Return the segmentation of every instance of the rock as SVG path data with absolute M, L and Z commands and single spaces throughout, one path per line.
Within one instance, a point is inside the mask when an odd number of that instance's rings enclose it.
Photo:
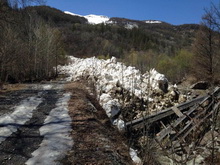
M 172 91 L 171 96 L 172 94 L 172 98 L 173 102 L 174 100 L 178 100 L 179 98 L 179 93 L 176 91 Z
M 117 87 L 116 89 L 116 93 L 121 94 L 122 94 L 122 88 L 121 87 Z
M 173 101 L 177 101 L 179 98 L 179 93 L 178 89 L 174 88 L 173 88 L 170 93 L 170 94 L 169 98 Z
M 160 102 L 158 98 L 155 98 L 154 101 L 155 103 L 159 103 Z
M 139 143 L 141 147 L 146 147 L 146 145 L 149 139 L 147 136 L 142 136 L 138 139 L 138 143 Z
M 117 99 L 112 99 L 114 100 L 109 100 L 108 102 L 103 104 L 101 103 L 106 112 L 107 116 L 111 119 L 113 119 L 117 118 L 117 117 L 120 113 L 121 112 L 120 108 L 120 104 Z
M 132 159 L 135 164 L 142 165 L 143 164 L 140 158 L 138 157 L 137 152 L 137 151 L 131 148 L 130 149 L 130 155 Z
M 178 102 L 181 103 L 186 102 L 187 98 L 187 96 L 186 95 L 182 95 L 182 93 L 179 97 L 179 98 Z
M 209 85 L 209 83 L 205 81 L 200 81 L 196 83 L 190 86 L 192 87 L 189 88 L 193 89 L 197 89 L 204 90 L 208 89 Z
M 97 110 L 93 104 L 89 101 L 88 102 L 88 110 L 91 112 L 97 112 Z
M 125 122 L 123 120 L 119 119 L 116 119 L 113 121 L 113 125 L 117 126 L 117 128 L 121 131 L 125 131 Z
M 110 118 L 112 119 L 116 119 L 120 114 L 121 112 L 120 108 L 116 105 L 112 105 L 111 108 L 111 114 Z
M 164 80 L 158 80 L 159 89 L 160 89 L 165 93 L 169 92 L 168 91 L 168 83 L 167 79 L 162 79 Z
M 191 160 L 187 162 L 187 165 L 195 165 L 204 164 L 204 160 L 205 160 L 201 155 L 197 155 L 196 158 Z
M 214 131 L 215 132 L 210 131 L 206 133 L 203 138 L 201 142 L 200 141 L 200 145 L 204 146 L 207 145 L 212 142 L 212 132 L 214 134 L 215 140 L 216 140 L 218 136 L 218 132 Z

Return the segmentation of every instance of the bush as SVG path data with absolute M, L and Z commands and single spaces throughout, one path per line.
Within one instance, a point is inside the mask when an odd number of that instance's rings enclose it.
M 171 82 L 176 83 L 180 82 L 186 75 L 190 73 L 192 66 L 191 67 L 192 63 L 193 54 L 190 52 L 186 50 L 181 50 L 174 56 L 168 56 L 166 55 L 162 56 L 160 60 L 158 61 L 157 70 L 162 73 L 166 75 L 166 76 Z

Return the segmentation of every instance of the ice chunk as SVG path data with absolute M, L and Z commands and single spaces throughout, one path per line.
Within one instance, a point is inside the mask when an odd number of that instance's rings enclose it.
M 130 155 L 133 161 L 134 162 L 139 165 L 142 165 L 143 164 L 141 160 L 137 155 L 137 154 L 136 150 L 135 150 L 131 148 L 130 149 Z

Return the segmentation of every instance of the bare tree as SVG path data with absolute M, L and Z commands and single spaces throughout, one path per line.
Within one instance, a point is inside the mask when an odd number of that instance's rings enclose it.
M 41 4 L 45 4 L 45 0 L 2 0 L 4 1 L 8 1 L 6 2 L 10 5 L 9 6 L 15 9 L 19 8 L 23 8 L 31 5 Z
M 219 40 L 219 33 L 216 20 L 219 19 L 217 16 L 215 11 L 213 7 L 209 10 L 206 10 L 206 12 L 202 19 L 202 23 L 199 31 L 196 37 L 196 40 L 194 44 L 195 60 L 194 58 L 195 64 L 195 71 L 197 78 L 202 79 L 204 79 L 208 81 L 212 84 L 216 81 L 216 77 L 218 74 L 218 60 L 220 55 L 219 52 L 219 44 L 218 46 Z
M 17 36 L 18 35 L 10 25 L 7 25 L 7 28 L 5 28 L 4 32 L 1 36 L 0 51 L 0 81 L 7 81 L 8 77 L 8 76 L 10 73 L 10 72 L 14 71 L 15 67 L 14 67 L 16 59 L 20 56 L 18 56 L 21 49 L 21 44 L 22 44 Z
M 31 3 L 42 2 L 41 0 L 20 0 L 16 1 L 12 0 L 0 0 L 0 12 L 5 10 L 4 15 L 0 14 L 0 39 L 1 37 L 0 46 L 0 84 L 5 82 L 9 78 L 15 82 L 28 80 L 31 81 L 36 80 L 40 80 L 50 78 L 56 74 L 54 69 L 62 59 L 64 59 L 61 39 L 61 35 L 58 29 L 50 26 L 48 22 L 44 21 L 37 13 L 26 10 L 19 10 L 18 11 L 19 7 L 24 7 L 31 4 Z M 8 21 L 8 15 L 14 21 Z

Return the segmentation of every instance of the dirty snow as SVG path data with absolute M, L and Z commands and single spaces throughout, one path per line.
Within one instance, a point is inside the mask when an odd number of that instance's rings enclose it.
M 58 67 L 59 71 L 63 74 L 67 74 L 68 76 L 66 80 L 69 81 L 75 81 L 80 79 L 83 77 L 88 78 L 94 82 L 95 82 L 95 85 L 100 103 L 105 110 L 107 115 L 111 118 L 113 114 L 117 114 L 120 109 L 120 105 L 119 100 L 111 97 L 111 91 L 118 86 L 120 86 L 126 90 L 140 98 L 150 101 L 152 100 L 148 95 L 148 90 L 158 89 L 158 80 L 164 80 L 166 79 L 164 75 L 159 73 L 154 69 L 150 70 L 150 71 L 143 74 L 137 69 L 134 67 L 126 66 L 122 63 L 117 61 L 115 57 L 107 60 L 101 60 L 94 57 L 90 58 L 83 59 L 77 58 L 70 56 L 70 63 L 67 65 Z M 124 129 L 123 128 L 123 120 L 117 120 L 112 122 L 117 125 L 120 130 Z
M 117 61 L 115 57 L 107 60 L 101 60 L 94 57 L 90 58 L 83 59 L 77 58 L 70 56 L 70 64 L 63 66 L 59 66 L 58 68 L 61 74 L 66 74 L 67 76 L 66 81 L 74 81 L 82 79 L 82 77 L 86 78 L 94 83 L 96 89 L 97 97 L 101 105 L 106 112 L 106 113 L 111 119 L 113 124 L 117 126 L 119 130 L 125 130 L 125 123 L 120 117 L 115 118 L 120 112 L 121 105 L 119 100 L 113 97 L 112 92 L 118 89 L 116 88 L 124 89 L 129 91 L 130 95 L 134 95 L 147 101 L 151 101 L 154 100 L 148 96 L 151 91 L 159 89 L 158 80 L 167 81 L 166 77 L 162 74 L 158 73 L 155 69 L 150 70 L 150 71 L 143 74 L 137 69 L 134 67 L 126 66 L 122 63 Z M 130 153 L 132 159 L 135 163 L 140 164 L 142 163 L 140 158 L 137 155 L 136 151 L 131 148 Z
M 8 137 L 14 132 L 16 132 L 19 127 L 29 120 L 30 120 L 33 114 L 33 109 L 34 111 L 41 102 L 42 102 L 42 98 L 34 97 L 30 97 L 20 102 L 20 104 L 13 109 L 15 109 L 13 113 L 1 116 L 0 117 L 0 121 L 1 125 L 0 130 L 0 143 L 6 139 Z
M 49 116 L 45 119 L 44 124 L 40 129 L 40 134 L 45 137 L 44 138 L 39 148 L 32 153 L 33 157 L 28 160 L 25 164 L 28 165 L 42 165 L 40 164 L 47 165 L 57 165 L 60 163 L 56 161 L 61 159 L 65 157 L 66 152 L 70 150 L 72 148 L 73 142 L 72 138 L 70 137 L 71 125 L 71 119 L 69 115 L 68 114 L 68 102 L 70 98 L 71 94 L 72 93 L 65 93 L 62 98 L 59 99 L 56 104 L 56 108 L 55 108 L 50 112 Z
M 131 148 L 130 147 L 130 152 L 129 152 L 132 160 L 134 160 L 132 161 L 139 165 L 142 165 L 143 164 L 141 160 L 137 155 L 137 151 Z
M 135 94 L 139 98 L 143 97 L 144 99 L 148 99 L 148 95 L 147 91 L 155 89 L 159 89 L 158 80 L 164 80 L 166 79 L 164 75 L 159 73 L 154 69 L 150 70 L 150 71 L 143 74 L 137 69 L 134 67 L 126 66 L 122 63 L 117 61 L 115 57 L 107 60 L 101 60 L 94 57 L 90 58 L 83 59 L 77 58 L 71 56 L 69 65 L 62 66 L 57 67 L 61 73 L 68 75 L 67 81 L 73 81 L 81 79 L 82 77 L 97 78 L 96 85 L 98 93 L 108 93 L 113 88 L 118 85 L 120 85 L 125 89 Z
M 53 86 L 50 84 L 45 84 L 47 85 L 43 85 L 43 90 L 50 90 Z

